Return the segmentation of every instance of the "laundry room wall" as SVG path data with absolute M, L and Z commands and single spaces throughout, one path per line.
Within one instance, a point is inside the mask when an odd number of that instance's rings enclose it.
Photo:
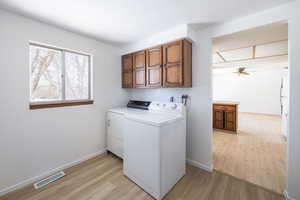
M 0 195 L 33 182 L 58 170 L 67 167 L 104 152 L 106 144 L 105 133 L 105 114 L 107 109 L 115 106 L 124 105 L 128 99 L 128 93 L 120 88 L 121 61 L 119 48 L 75 34 L 6 11 L 0 10 L 0 82 L 0 164 Z M 29 110 L 29 41 L 36 41 L 60 47 L 86 52 L 93 55 L 93 93 L 95 101 L 93 105 L 87 105 L 36 110 Z
M 187 135 L 187 161 L 192 164 L 201 168 L 211 171 L 212 169 L 212 140 L 211 136 L 212 132 L 212 107 L 211 103 L 212 99 L 211 76 L 211 34 L 209 29 L 196 32 L 187 26 L 186 26 L 179 29 L 183 31 L 178 31 L 178 27 L 173 31 L 167 31 L 147 39 L 128 46 L 126 52 L 126 48 L 124 48 L 124 54 L 152 46 L 171 41 L 184 37 L 190 37 L 193 41 L 193 76 L 192 75 L 193 83 L 193 88 L 177 89 L 166 88 L 158 89 L 130 89 L 131 99 L 140 100 L 163 101 L 169 101 L 171 96 L 175 96 L 175 101 L 179 102 L 181 101 L 180 97 L 184 94 L 189 94 L 189 99 L 187 109 L 188 110 Z

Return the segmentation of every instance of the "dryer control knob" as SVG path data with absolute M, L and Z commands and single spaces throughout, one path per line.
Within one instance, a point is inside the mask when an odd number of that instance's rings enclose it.
M 171 107 L 174 111 L 177 107 L 177 104 L 175 104 Z

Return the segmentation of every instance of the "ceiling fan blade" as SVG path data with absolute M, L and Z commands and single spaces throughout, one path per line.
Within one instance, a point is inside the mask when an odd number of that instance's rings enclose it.
M 250 73 L 246 72 L 241 72 L 241 74 L 246 75 L 250 75 Z

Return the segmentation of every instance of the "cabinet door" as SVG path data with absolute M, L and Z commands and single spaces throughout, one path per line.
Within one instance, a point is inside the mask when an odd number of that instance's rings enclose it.
M 124 117 L 123 115 L 110 112 L 107 115 L 107 149 L 118 156 L 122 158 L 123 154 L 123 137 Z
M 147 50 L 147 71 L 146 76 L 147 74 L 147 87 L 157 88 L 162 86 L 162 47 L 160 46 L 156 47 L 154 47 L 150 49 Z
M 146 85 L 146 72 L 145 74 L 146 68 L 146 52 L 144 51 L 139 51 L 141 52 L 134 53 L 133 56 L 133 87 L 136 88 L 144 88 Z
M 213 119 L 213 124 L 214 128 L 220 129 L 224 129 L 224 111 L 222 110 L 214 110 L 213 117 L 214 121 Z
M 183 79 L 182 58 L 182 41 L 177 41 L 164 45 L 163 48 L 164 57 L 163 78 L 163 83 L 164 87 L 181 87 L 183 83 Z
M 225 129 L 228 130 L 232 131 L 236 131 L 236 112 L 234 111 L 225 111 Z
M 128 72 L 123 72 L 122 75 L 122 88 L 132 88 L 133 86 L 133 75 L 132 71 Z
M 127 55 L 122 56 L 122 88 L 132 88 L 133 86 L 133 77 L 132 73 L 133 67 L 133 58 L 131 54 Z

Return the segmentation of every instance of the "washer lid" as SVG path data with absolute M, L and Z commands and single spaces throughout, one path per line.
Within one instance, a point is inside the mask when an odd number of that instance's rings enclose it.
M 161 126 L 172 123 L 179 120 L 183 120 L 184 119 L 182 115 L 176 115 L 161 113 L 148 112 L 146 113 L 125 113 L 125 118 L 131 120 L 147 124 L 155 126 Z
M 111 112 L 124 115 L 124 114 L 129 113 L 145 113 L 150 111 L 145 110 L 141 110 L 132 108 L 124 107 L 116 107 L 118 108 L 113 108 L 108 110 L 107 112 Z

